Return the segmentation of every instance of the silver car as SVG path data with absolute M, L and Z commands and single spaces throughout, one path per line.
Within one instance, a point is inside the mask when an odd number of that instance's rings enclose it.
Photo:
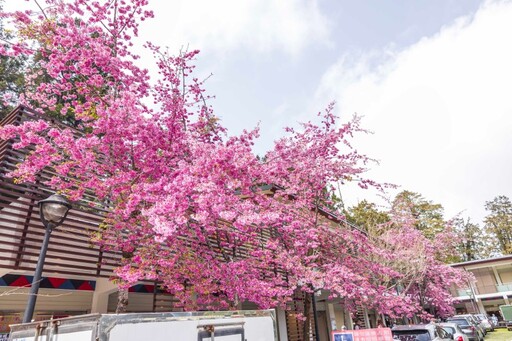
M 484 341 L 484 336 L 482 332 L 479 327 L 475 325 L 473 319 L 468 316 L 464 316 L 458 315 L 459 316 L 454 316 L 447 319 L 447 322 L 458 324 L 463 333 L 467 335 L 470 341 Z
M 487 331 L 483 323 L 477 318 L 475 314 L 466 314 L 464 315 L 455 315 L 458 316 L 465 316 L 469 318 L 481 331 L 484 337 L 487 333 Z
M 443 322 L 445 323 L 440 323 L 440 326 L 446 331 L 451 334 L 452 334 L 453 338 L 454 341 L 469 341 L 469 337 L 464 333 L 458 324 L 450 322 Z
M 447 332 L 442 328 L 439 325 L 431 323 L 432 324 L 416 325 L 401 325 L 393 327 L 392 330 L 393 340 L 410 341 L 410 340 L 421 341 L 453 341 L 452 335 Z
M 486 330 L 487 331 L 494 331 L 494 327 L 493 325 L 487 316 L 488 315 L 482 314 L 476 314 L 475 316 L 481 323 Z

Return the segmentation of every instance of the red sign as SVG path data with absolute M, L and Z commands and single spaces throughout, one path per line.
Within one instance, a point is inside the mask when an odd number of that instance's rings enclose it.
M 374 329 L 365 329 L 353 330 L 333 331 L 332 333 L 332 341 L 393 341 L 391 330 L 390 328 L 376 328 Z

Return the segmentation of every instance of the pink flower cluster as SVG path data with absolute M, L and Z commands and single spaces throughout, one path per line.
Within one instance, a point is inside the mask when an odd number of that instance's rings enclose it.
M 322 288 L 344 301 L 347 306 L 361 304 L 393 316 L 408 315 L 419 312 L 428 304 L 448 313 L 451 300 L 447 289 L 462 280 L 461 274 L 437 261 L 433 256 L 436 250 L 415 231 L 403 224 L 377 242 L 354 230 L 329 218 L 321 208 L 332 207 L 333 184 L 359 178 L 361 187 L 380 186 L 364 176 L 366 164 L 372 161 L 351 147 L 350 140 L 354 133 L 363 132 L 358 116 L 343 125 L 333 113 L 333 104 L 319 115 L 321 124 L 303 123 L 301 131 L 289 130 L 262 159 L 251 151 L 258 129 L 229 137 L 210 106 L 201 81 L 192 77 L 195 50 L 172 58 L 149 42 L 146 47 L 157 59 L 159 79 L 150 79 L 148 71 L 136 65 L 138 57 L 131 52 L 131 39 L 138 34 L 138 23 L 153 16 L 144 0 L 100 1 L 76 0 L 72 1 L 46 0 L 46 12 L 37 17 L 21 12 L 8 14 L 16 28 L 17 40 L 0 52 L 7 56 L 26 55 L 32 62 L 26 73 L 27 91 L 19 100 L 39 112 L 59 110 L 62 115 L 71 115 L 80 123 L 74 128 L 52 127 L 42 120 L 1 128 L 0 139 L 17 138 L 16 148 L 35 147 L 37 152 L 29 154 L 11 176 L 30 182 L 44 167 L 54 167 L 56 175 L 45 184 L 65 193 L 73 200 L 79 200 L 87 193 L 92 193 L 99 203 L 110 202 L 103 234 L 94 241 L 106 248 L 130 254 L 116 272 L 125 287 L 140 279 L 157 279 L 189 309 L 206 306 L 215 309 L 230 308 L 245 300 L 255 302 L 262 308 L 286 305 L 296 288 L 310 292 L 314 288 Z M 415 273 L 401 266 L 417 264 Z M 401 283 L 404 291 L 396 293 L 396 283 Z

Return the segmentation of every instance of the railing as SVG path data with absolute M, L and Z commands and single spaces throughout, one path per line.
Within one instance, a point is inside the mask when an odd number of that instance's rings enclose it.
M 501 292 L 512 291 L 512 283 L 503 283 L 505 284 L 497 285 L 496 285 L 498 292 Z
M 471 292 L 469 288 L 467 289 L 461 289 L 457 290 L 457 295 L 458 297 L 463 296 L 471 296 Z

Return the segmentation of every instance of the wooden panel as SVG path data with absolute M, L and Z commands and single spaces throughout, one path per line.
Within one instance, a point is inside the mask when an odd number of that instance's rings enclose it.
M 495 276 L 491 268 L 483 268 L 479 269 L 471 270 L 477 280 L 476 284 L 478 292 L 478 294 L 486 294 L 493 293 L 497 292 Z
M 311 305 L 308 312 L 304 313 L 304 299 L 306 294 L 302 292 L 298 291 L 294 294 L 293 301 L 289 303 L 287 311 L 285 312 L 286 318 L 287 333 L 288 337 L 288 341 L 315 341 L 314 326 L 314 317 Z M 298 314 L 306 314 L 310 316 L 308 320 L 310 324 L 309 331 L 310 331 L 309 335 L 304 335 L 304 324 L 305 322 L 303 318 L 297 318 Z
M 127 308 L 127 312 L 147 312 L 152 311 L 153 307 L 153 293 L 135 293 L 129 292 L 129 299 Z
M 69 312 L 70 314 L 74 312 L 90 312 L 93 292 L 91 291 L 69 290 L 50 289 L 40 288 L 36 304 L 36 311 L 41 312 Z M 0 287 L 0 295 L 2 295 L 0 301 L 0 311 L 20 312 L 25 310 L 28 298 L 28 288 Z
M 53 193 L 39 183 L 16 184 L 4 175 L 12 171 L 30 151 L 30 147 L 24 150 L 14 150 L 10 147 L 17 139 L 7 141 L 0 141 L 0 267 L 14 270 L 33 271 L 37 261 L 44 232 L 39 216 L 38 201 L 49 196 Z M 108 208 L 106 204 L 98 201 L 88 192 L 84 199 L 74 205 L 63 225 L 57 228 L 52 234 L 44 269 L 44 275 L 68 275 L 94 277 L 109 277 L 113 275 L 113 270 L 120 261 L 121 255 L 110 252 L 103 252 L 97 246 L 90 243 L 90 234 L 98 230 Z M 219 231 L 212 235 L 209 240 L 219 259 L 223 259 L 222 251 L 228 249 L 234 259 L 247 258 L 252 250 L 262 247 L 273 231 L 269 229 L 262 230 L 259 241 L 237 246 L 233 252 L 223 230 L 233 228 L 226 222 L 219 222 Z M 291 335 L 290 341 L 311 340 L 312 334 L 305 339 L 302 335 L 301 321 L 296 318 L 296 313 L 300 311 L 301 297 L 298 296 L 287 314 L 288 327 Z M 36 113 L 20 106 L 7 116 L 0 124 L 19 124 L 23 122 L 43 118 Z M 150 299 L 151 310 L 164 309 L 170 304 L 172 309 L 181 309 L 171 296 L 162 294 Z M 280 269 L 262 269 L 261 276 L 280 276 L 286 280 L 286 273 Z M 346 224 L 328 212 L 320 209 L 320 213 L 336 224 Z M 54 175 L 53 169 L 45 169 L 39 176 L 39 181 L 47 179 Z M 58 127 L 61 123 L 50 120 L 51 124 Z M 114 302 L 114 310 L 117 303 L 115 298 Z M 76 135 L 81 135 L 77 130 Z M 91 203 L 96 208 L 91 208 Z
M 498 272 L 500 278 L 502 283 L 505 284 L 511 284 L 512 282 L 512 269 L 499 269 Z
M 44 228 L 39 217 L 39 208 L 36 202 L 49 196 L 53 193 L 38 182 L 34 183 L 17 184 L 5 176 L 8 172 L 13 171 L 18 163 L 22 161 L 26 154 L 30 152 L 30 148 L 22 150 L 14 150 L 10 147 L 18 140 L 16 139 L 5 141 L 0 141 L 0 267 L 14 270 L 33 271 L 36 265 L 44 234 Z M 113 275 L 113 270 L 120 260 L 120 255 L 112 253 L 104 252 L 97 246 L 90 243 L 90 234 L 96 232 L 106 213 L 106 207 L 90 195 L 86 195 L 83 201 L 74 203 L 64 223 L 52 232 L 44 268 L 44 275 L 73 275 L 93 277 L 109 277 Z M 1 124 L 18 124 L 25 121 L 43 118 L 36 113 L 20 106 L 5 117 Z M 54 175 L 52 169 L 45 169 L 37 179 L 47 179 Z M 51 121 L 52 125 L 58 126 L 62 123 Z M 96 204 L 94 210 L 89 204 Z
M 126 313 L 133 312 L 149 312 L 153 311 L 153 294 L 151 293 L 142 293 L 130 292 L 128 296 L 128 304 L 126 308 Z M 116 311 L 118 294 L 119 293 L 115 292 L 109 295 L 108 306 L 108 312 L 112 313 Z M 167 309 L 168 310 L 155 310 L 165 312 L 172 311 Z
M 176 299 L 174 295 L 168 293 L 162 292 L 158 292 L 153 294 L 153 312 L 177 312 L 184 311 L 183 306 L 180 301 Z

